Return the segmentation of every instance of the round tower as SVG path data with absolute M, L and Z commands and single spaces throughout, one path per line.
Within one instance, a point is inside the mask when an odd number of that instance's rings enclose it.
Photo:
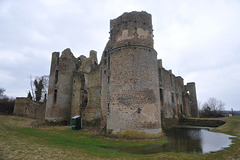
M 63 124 L 68 124 L 71 118 L 71 110 L 72 88 L 72 83 L 73 71 L 76 70 L 76 65 L 78 62 L 77 60 L 72 53 L 70 49 L 66 49 L 62 52 L 61 57 L 59 52 L 54 52 L 52 55 L 52 59 L 50 73 L 49 80 L 48 97 L 46 107 L 45 115 L 45 119 L 47 122 Z
M 133 135 L 147 137 L 153 137 L 160 136 L 161 134 L 160 100 L 157 61 L 157 54 L 153 47 L 153 33 L 151 15 L 146 12 L 133 12 L 129 13 L 125 13 L 116 19 L 110 21 L 110 39 L 103 54 L 102 80 L 103 86 L 108 87 L 103 94 L 104 96 L 101 104 L 105 106 L 106 116 L 106 122 L 107 130 L 113 134 L 129 136 Z

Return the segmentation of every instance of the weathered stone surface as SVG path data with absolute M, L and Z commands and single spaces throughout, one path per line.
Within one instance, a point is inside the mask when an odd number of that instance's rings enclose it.
M 51 68 L 50 72 L 49 83 L 48 97 L 45 116 L 45 119 L 49 121 L 58 122 L 65 121 L 69 122 L 70 121 L 71 113 L 71 109 L 72 87 L 72 83 L 73 71 L 77 69 L 76 68 L 78 61 L 73 55 L 70 49 L 65 49 L 62 53 L 62 54 L 59 58 L 59 53 L 54 52 L 52 58 Z
M 157 137 L 162 135 L 161 127 L 166 128 L 177 123 L 179 118 L 191 116 L 198 117 L 198 110 L 195 83 L 188 83 L 186 86 L 182 77 L 174 75 L 171 70 L 166 70 L 163 66 L 161 59 L 157 60 L 157 53 L 153 47 L 153 32 L 151 15 L 145 12 L 132 12 L 125 13 L 119 17 L 110 21 L 110 38 L 103 52 L 100 64 L 98 64 L 97 55 L 96 51 L 91 50 L 89 57 L 81 55 L 76 59 L 69 49 L 64 50 L 60 56 L 60 52 L 53 52 L 49 80 L 49 87 L 45 118 L 49 122 L 69 122 L 72 116 L 81 115 L 83 122 L 83 128 L 87 125 L 94 125 L 106 130 L 113 135 L 128 136 L 135 136 Z M 24 116 L 24 109 L 16 107 L 16 113 L 20 113 Z M 28 101 L 23 101 L 22 104 L 31 105 Z
M 13 114 L 16 115 L 20 116 L 24 116 L 35 119 L 43 120 L 45 116 L 45 114 L 46 104 L 41 102 L 35 102 L 28 98 L 23 98 L 17 97 L 15 103 L 14 110 Z
M 105 50 L 102 58 L 103 70 L 102 81 L 103 79 L 103 86 L 108 89 L 102 89 L 103 98 L 102 103 L 102 110 L 104 110 L 104 115 L 106 122 L 107 130 L 111 131 L 112 134 L 116 134 L 123 131 L 134 131 L 145 132 L 149 134 L 156 135 L 161 133 L 161 119 L 159 94 L 157 52 L 153 49 L 153 45 L 151 15 L 145 12 L 133 12 L 129 13 L 126 13 L 110 22 L 111 29 L 110 34 L 110 41 L 107 47 L 105 47 L 110 49 Z
M 188 90 L 189 92 L 190 105 L 189 105 L 191 109 L 191 113 L 190 111 L 192 117 L 199 117 L 199 113 L 198 109 L 197 100 L 196 92 L 195 83 L 193 82 L 189 83 L 187 83 L 186 88 L 187 92 Z

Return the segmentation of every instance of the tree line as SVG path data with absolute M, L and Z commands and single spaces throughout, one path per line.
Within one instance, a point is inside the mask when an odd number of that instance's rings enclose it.
M 203 104 L 199 103 L 199 108 L 201 107 L 200 113 L 200 117 L 222 117 L 224 116 L 223 112 L 225 104 L 224 102 L 213 97 L 210 98 L 204 103 Z
M 5 90 L 6 91 L 4 88 L 0 88 L 0 113 L 3 114 L 12 114 L 14 109 L 15 99 L 7 96 L 7 95 L 4 94 Z

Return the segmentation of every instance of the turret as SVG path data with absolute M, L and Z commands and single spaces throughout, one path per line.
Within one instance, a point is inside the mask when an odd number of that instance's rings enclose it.
M 161 132 L 160 101 L 158 78 L 158 71 L 157 54 L 153 47 L 152 22 L 151 15 L 145 12 L 132 12 L 130 13 L 126 13 L 110 22 L 111 31 L 110 32 L 110 39 L 105 51 L 103 52 L 102 61 L 102 89 L 101 96 L 102 114 L 107 130 L 113 134 L 126 134 L 130 132 L 138 132 L 144 133 L 150 137 L 160 136 Z

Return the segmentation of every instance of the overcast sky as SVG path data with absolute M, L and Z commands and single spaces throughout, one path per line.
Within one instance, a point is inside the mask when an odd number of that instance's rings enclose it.
M 109 21 L 121 15 L 125 12 L 138 11 L 146 11 L 152 15 L 154 33 L 154 45 L 155 49 L 158 53 L 158 58 L 163 60 L 163 65 L 167 70 L 172 69 L 174 74 L 183 77 L 185 83 L 190 82 L 196 82 L 197 95 L 198 101 L 205 102 L 209 97 L 214 97 L 226 103 L 225 109 L 229 109 L 240 110 L 240 0 L 234 0 L 144 0 L 33 0 L 0 0 L 0 88 L 6 88 L 5 94 L 14 97 L 26 97 L 30 88 L 29 81 L 29 75 L 37 76 L 48 75 L 50 70 L 51 54 L 55 51 L 61 52 L 66 48 L 70 48 L 76 57 L 83 55 L 89 56 L 89 50 L 97 50 L 99 61 L 103 50 L 109 37 Z

